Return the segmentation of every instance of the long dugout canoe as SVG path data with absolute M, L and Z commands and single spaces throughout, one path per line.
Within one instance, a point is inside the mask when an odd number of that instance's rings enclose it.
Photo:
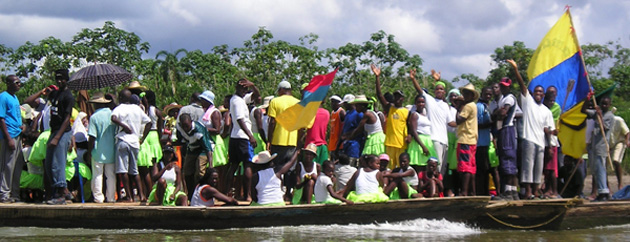
M 64 228 L 132 229 L 172 229 L 177 230 L 243 228 L 254 227 L 286 226 L 319 224 L 323 225 L 334 224 L 363 224 L 404 221 L 421 218 L 430 219 L 444 219 L 457 222 L 469 222 L 480 216 L 484 212 L 490 198 L 486 196 L 470 197 L 438 198 L 397 200 L 374 204 L 334 205 L 315 204 L 266 207 L 234 206 L 204 208 L 196 207 L 129 206 L 122 206 L 118 204 L 97 205 L 93 204 L 49 205 L 14 204 L 0 205 L 0 226 L 26 226 Z

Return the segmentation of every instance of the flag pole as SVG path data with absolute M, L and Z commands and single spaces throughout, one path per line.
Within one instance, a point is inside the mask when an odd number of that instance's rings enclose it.
M 602 135 L 606 145 L 607 151 L 607 159 L 609 163 L 610 166 L 614 168 L 614 166 L 611 159 L 610 152 L 610 148 L 604 129 L 603 122 L 603 118 L 601 112 L 597 112 L 597 115 L 598 121 Z M 588 74 L 586 74 L 586 68 L 584 58 L 582 52 L 581 46 L 579 45 L 579 41 L 577 37 L 577 36 L 575 36 L 576 45 L 577 45 L 580 54 L 578 55 L 580 56 L 582 65 L 585 71 L 585 74 L 588 85 L 590 91 L 593 92 L 592 86 Z M 569 9 L 566 10 L 569 15 L 569 19 L 571 22 L 571 26 L 573 26 L 572 18 Z M 593 101 L 594 107 L 598 107 L 597 102 L 595 97 L 593 97 Z M 574 26 L 571 34 L 576 35 L 576 34 Z

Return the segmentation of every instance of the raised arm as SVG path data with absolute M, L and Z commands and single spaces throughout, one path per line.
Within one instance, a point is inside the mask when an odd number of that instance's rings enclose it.
M 514 70 L 521 90 L 521 94 L 523 95 L 527 95 L 528 91 L 527 86 L 526 86 L 518 69 L 518 67 L 515 61 L 511 59 L 508 59 L 507 62 L 512 66 Z
M 290 160 L 290 161 L 285 164 L 279 171 L 275 173 L 278 178 L 281 178 L 281 175 L 287 173 L 290 169 L 296 163 L 298 155 L 300 154 L 300 150 L 298 149 L 293 155 Z
M 377 97 L 381 103 L 383 107 L 384 110 L 388 110 L 387 108 L 390 104 L 385 98 L 382 93 L 382 91 L 380 85 L 380 80 L 379 78 L 381 73 L 381 69 L 375 65 L 373 63 L 371 66 L 372 71 L 374 74 L 376 78 L 375 84 L 376 88 L 376 93 Z
M 411 69 L 409 73 L 409 76 L 412 81 L 414 87 L 419 94 L 422 94 L 423 92 L 423 91 L 416 78 L 415 79 L 416 73 L 416 69 Z

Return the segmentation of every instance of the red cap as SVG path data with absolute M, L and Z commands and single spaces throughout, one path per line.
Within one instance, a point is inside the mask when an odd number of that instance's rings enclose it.
M 511 86 L 512 82 L 512 80 L 506 77 L 505 77 L 501 79 L 500 84 L 504 86 L 509 86 L 507 87 Z

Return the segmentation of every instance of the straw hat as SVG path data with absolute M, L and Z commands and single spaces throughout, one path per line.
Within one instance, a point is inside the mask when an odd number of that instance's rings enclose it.
M 350 102 L 351 104 L 366 103 L 370 103 L 373 101 L 368 100 L 366 96 L 364 95 L 357 95 L 355 99 L 351 102 Z
M 178 105 L 178 104 L 174 102 L 175 103 L 172 103 L 164 107 L 163 113 L 166 115 L 168 115 L 169 112 L 174 109 L 181 109 L 182 105 Z
M 261 108 L 268 108 L 269 105 L 271 100 L 275 97 L 273 96 L 266 96 L 263 100 L 263 104 L 258 107 Z
M 269 151 L 265 150 L 266 151 L 262 151 L 256 155 L 252 158 L 252 163 L 257 164 L 265 164 L 269 162 L 274 159 L 277 155 L 275 152 L 272 156 Z
M 222 105 L 218 107 L 219 111 L 222 113 L 229 111 L 229 109 L 228 109 Z
M 129 84 L 128 89 L 135 89 L 146 90 L 148 89 L 144 86 L 140 85 L 141 84 L 137 81 L 133 81 Z
M 95 93 L 94 93 L 88 102 L 91 103 L 102 103 L 102 104 L 106 103 L 110 103 L 112 101 L 105 98 L 103 93 L 99 92 Z
M 473 100 L 477 100 L 478 99 L 480 95 L 475 89 L 474 85 L 471 83 L 468 84 L 464 86 L 459 88 L 462 93 L 465 91 L 468 91 L 473 93 L 474 95 Z
M 315 143 L 311 143 L 306 146 L 306 147 L 301 150 L 306 151 L 313 153 L 315 155 L 317 155 L 317 145 L 313 144 Z

